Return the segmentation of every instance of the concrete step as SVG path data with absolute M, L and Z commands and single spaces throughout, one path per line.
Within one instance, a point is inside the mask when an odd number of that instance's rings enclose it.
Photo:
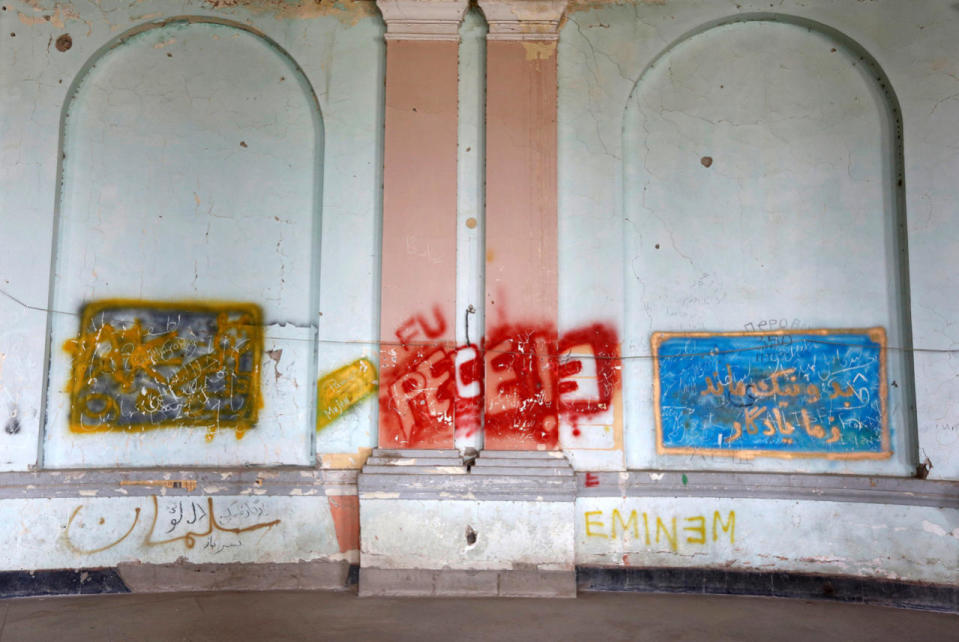
M 485 457 L 507 459 L 536 459 L 565 460 L 565 454 L 561 451 L 557 450 L 551 451 L 519 451 L 497 450 L 489 450 L 485 449 L 480 451 L 479 458 Z
M 462 466 L 462 460 L 458 457 L 453 458 L 427 457 L 415 457 L 403 458 L 377 457 L 369 457 L 366 463 L 367 466 L 392 466 L 396 467 L 413 466 Z
M 534 467 L 551 468 L 556 467 L 569 468 L 569 464 L 564 460 L 552 459 L 514 458 L 507 458 L 482 456 L 477 458 L 473 466 L 475 468 L 491 466 L 504 467 Z
M 456 449 L 388 449 L 374 448 L 371 457 L 388 458 L 409 458 L 414 457 L 453 458 L 460 459 L 460 451 Z
M 407 466 L 399 466 L 391 465 L 385 466 L 369 465 L 369 464 L 362 469 L 362 474 L 380 474 L 403 475 L 464 475 L 468 474 L 466 468 L 460 464 L 453 464 L 446 466 L 419 466 L 415 465 Z
M 469 474 L 472 476 L 481 476 L 504 475 L 559 477 L 567 477 L 572 478 L 576 476 L 573 469 L 533 467 L 522 467 L 518 466 L 504 467 L 489 466 L 487 467 L 473 467 Z

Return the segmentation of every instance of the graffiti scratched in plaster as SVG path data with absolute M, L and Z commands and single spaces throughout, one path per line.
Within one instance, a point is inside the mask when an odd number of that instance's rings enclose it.
M 836 459 L 884 458 L 891 455 L 886 406 L 885 332 L 881 327 L 859 330 L 782 330 L 771 334 L 760 332 L 713 333 L 654 333 L 651 341 L 654 358 L 654 399 L 658 451 L 662 454 L 700 454 L 741 456 L 820 457 Z
M 260 307 L 250 304 L 165 303 L 115 300 L 90 303 L 83 310 L 79 336 L 66 342 L 64 349 L 73 355 L 70 384 L 70 428 L 72 432 L 130 431 L 177 426 L 206 427 L 210 439 L 218 428 L 234 428 L 238 438 L 256 423 L 260 402 L 260 361 L 262 350 L 262 328 Z
M 233 527 L 221 525 L 221 522 L 259 517 L 265 509 L 257 503 L 250 505 L 234 502 L 217 517 L 212 496 L 207 498 L 205 503 L 192 500 L 174 500 L 161 511 L 157 496 L 152 496 L 153 517 L 142 541 L 143 546 L 153 547 L 182 542 L 185 548 L 192 549 L 200 538 L 209 538 L 203 548 L 212 548 L 216 554 L 227 548 L 240 545 L 239 540 L 225 544 L 215 539 L 217 533 L 231 534 L 237 536 L 249 532 L 271 528 L 281 523 L 280 519 Z M 80 516 L 84 505 L 80 505 L 73 510 L 68 520 L 64 534 L 64 540 L 68 548 L 76 554 L 89 555 L 109 550 L 127 539 L 141 521 L 141 508 L 136 506 L 129 526 L 119 535 L 102 542 L 93 542 L 97 536 L 90 533 L 102 525 L 107 531 L 106 518 L 100 517 L 96 524 L 86 521 Z M 75 541 L 76 531 L 84 531 L 86 543 L 79 544 Z M 162 511 L 165 520 L 159 520 Z
M 377 387 L 377 375 L 375 366 L 366 358 L 362 358 L 329 373 L 319 379 L 317 388 L 318 398 L 317 431 L 333 422 L 355 405 L 376 391 Z

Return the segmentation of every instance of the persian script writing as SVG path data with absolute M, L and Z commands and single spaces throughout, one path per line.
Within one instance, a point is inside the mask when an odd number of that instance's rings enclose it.
M 213 497 L 206 497 L 205 503 L 200 499 L 166 500 L 162 511 L 157 496 L 152 496 L 152 520 L 143 534 L 142 545 L 151 547 L 182 542 L 186 549 L 193 549 L 199 539 L 207 538 L 202 549 L 211 549 L 215 555 L 228 548 L 243 546 L 239 535 L 255 531 L 268 530 L 281 523 L 280 519 L 258 522 L 250 524 L 249 520 L 263 517 L 266 508 L 257 500 L 247 501 L 233 501 L 226 510 L 216 514 Z M 63 533 L 64 542 L 73 553 L 91 555 L 111 549 L 126 540 L 141 522 L 141 507 L 135 507 L 130 525 L 126 529 L 122 519 L 118 525 L 114 523 L 114 518 L 101 515 L 98 520 L 94 513 L 88 521 L 81 513 L 85 505 L 79 505 L 71 512 Z M 105 533 L 111 533 L 105 541 L 101 541 Z M 227 525 L 236 522 L 243 522 L 236 525 Z
M 821 456 L 831 458 L 882 458 L 891 455 L 886 413 L 885 333 L 881 327 L 863 330 L 782 330 L 773 335 L 760 332 L 720 333 L 655 333 L 652 339 L 658 451 L 664 454 L 692 453 L 749 456 L 759 454 L 784 457 L 799 456 Z
M 83 310 L 80 335 L 63 346 L 73 357 L 70 386 L 70 429 L 76 433 L 112 430 L 129 431 L 172 426 L 206 426 L 210 438 L 219 427 L 236 428 L 238 436 L 255 424 L 260 404 L 259 376 L 262 347 L 261 313 L 257 306 L 248 304 L 213 305 L 115 301 L 104 301 L 88 304 Z

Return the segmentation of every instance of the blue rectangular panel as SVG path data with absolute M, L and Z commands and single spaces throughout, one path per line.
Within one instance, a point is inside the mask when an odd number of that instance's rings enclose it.
M 754 332 L 718 333 L 654 333 L 651 340 L 654 363 L 654 397 L 658 453 L 663 454 L 700 454 L 733 456 L 820 457 L 837 459 L 882 458 L 891 455 L 886 406 L 885 331 L 881 328 L 846 330 L 785 330 L 772 333 Z

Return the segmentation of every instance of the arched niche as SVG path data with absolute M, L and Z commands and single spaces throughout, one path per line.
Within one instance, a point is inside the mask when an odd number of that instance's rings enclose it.
M 731 332 L 884 327 L 887 336 L 886 381 L 880 394 L 886 394 L 890 456 L 865 459 L 794 455 L 740 457 L 657 450 L 654 359 L 625 359 L 628 465 L 635 467 L 909 474 L 914 470 L 915 430 L 900 108 L 892 87 L 876 61 L 857 43 L 826 25 L 786 15 L 746 15 L 706 24 L 674 42 L 644 70 L 633 90 L 624 115 L 624 221 L 627 355 L 650 355 L 653 332 Z
M 323 131 L 318 101 L 303 71 L 276 43 L 247 26 L 193 16 L 140 25 L 101 48 L 75 78 L 62 111 L 60 164 L 50 292 L 51 318 L 43 465 L 48 467 L 279 464 L 312 464 L 317 311 Z M 110 427 L 71 412 L 71 358 L 63 345 L 91 329 L 81 325 L 90 305 L 117 300 L 128 303 L 113 322 L 117 330 L 130 326 L 130 313 L 153 318 L 142 322 L 150 339 L 185 306 L 244 306 L 257 312 L 244 321 L 256 326 L 258 349 L 245 354 L 242 369 L 258 390 L 235 404 L 249 410 L 242 421 L 223 421 L 238 430 L 220 430 L 220 419 L 177 422 L 175 405 L 147 417 L 129 414 L 127 424 Z M 182 336 L 212 322 L 209 309 L 179 326 Z M 136 402 L 138 382 L 117 406 Z M 99 316 L 87 325 L 107 323 Z

